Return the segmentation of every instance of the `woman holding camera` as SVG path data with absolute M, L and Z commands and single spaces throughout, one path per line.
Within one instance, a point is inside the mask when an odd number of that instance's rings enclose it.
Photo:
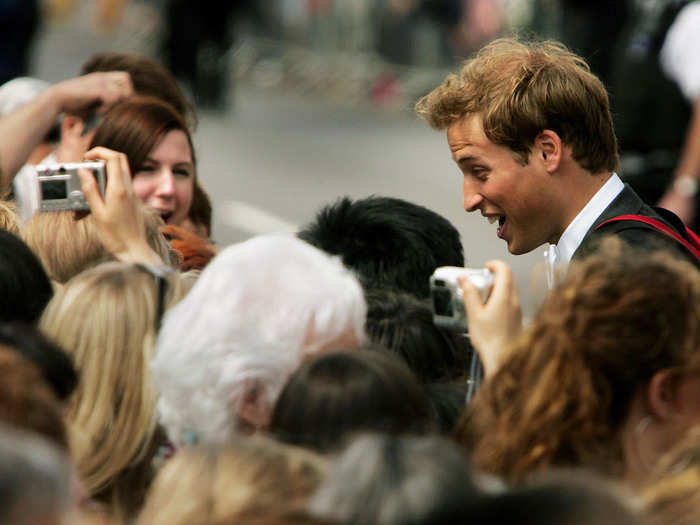
M 196 173 L 196 160 L 191 136 L 183 117 L 171 106 L 155 98 L 133 97 L 116 105 L 106 113 L 93 138 L 91 148 L 100 146 L 124 153 L 127 158 L 135 195 L 158 212 L 166 223 L 181 226 L 186 222 L 193 201 Z

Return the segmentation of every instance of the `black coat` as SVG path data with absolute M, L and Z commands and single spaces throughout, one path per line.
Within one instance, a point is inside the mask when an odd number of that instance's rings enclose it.
M 677 217 L 666 210 L 658 210 L 644 203 L 631 187 L 626 184 L 624 189 L 596 220 L 584 237 L 581 244 L 573 255 L 572 260 L 581 259 L 593 251 L 604 236 L 609 235 L 616 235 L 633 247 L 646 252 L 663 249 L 667 249 L 700 267 L 700 261 L 689 252 L 682 245 L 665 234 L 644 223 L 635 221 L 623 221 L 610 223 L 596 230 L 596 227 L 609 219 L 622 215 L 640 215 L 652 218 L 660 221 L 685 237 L 683 224 Z

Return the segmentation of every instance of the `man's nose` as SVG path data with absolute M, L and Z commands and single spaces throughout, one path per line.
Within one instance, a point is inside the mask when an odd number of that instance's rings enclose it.
M 473 189 L 469 183 L 465 181 L 463 188 L 463 208 L 468 212 L 476 211 L 483 200 L 483 196 L 479 193 Z

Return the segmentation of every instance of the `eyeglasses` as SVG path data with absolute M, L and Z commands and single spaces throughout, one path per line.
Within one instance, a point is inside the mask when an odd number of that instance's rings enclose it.
M 156 334 L 159 331 L 162 319 L 165 309 L 165 300 L 169 285 L 168 274 L 173 272 L 169 268 L 149 265 L 140 263 L 135 263 L 135 266 L 151 275 L 156 280 L 157 296 L 157 305 L 155 321 Z

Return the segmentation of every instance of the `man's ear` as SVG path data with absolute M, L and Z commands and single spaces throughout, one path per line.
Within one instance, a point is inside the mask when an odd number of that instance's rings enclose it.
M 264 395 L 262 386 L 258 384 L 251 385 L 246 390 L 240 405 L 238 415 L 248 427 L 256 430 L 267 426 L 269 422 L 270 412 L 270 407 Z
M 533 152 L 537 155 L 538 159 L 549 173 L 555 172 L 561 164 L 564 152 L 564 147 L 560 137 L 557 133 L 549 129 L 545 129 L 540 132 L 535 139 L 533 147 Z
M 662 421 L 666 421 L 672 418 L 676 415 L 677 411 L 675 391 L 675 376 L 670 369 L 664 369 L 654 374 L 648 384 L 646 394 L 647 409 L 652 416 L 657 419 Z

